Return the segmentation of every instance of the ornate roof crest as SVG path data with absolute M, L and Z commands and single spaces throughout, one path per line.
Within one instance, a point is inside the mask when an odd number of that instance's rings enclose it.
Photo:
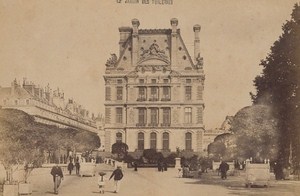
M 140 56 L 140 62 L 141 62 L 151 59 L 159 59 L 167 63 L 169 63 L 169 59 L 167 55 L 166 55 L 164 50 L 160 50 L 158 44 L 154 43 L 148 48 L 150 49 L 144 50 L 143 48 L 142 53 Z

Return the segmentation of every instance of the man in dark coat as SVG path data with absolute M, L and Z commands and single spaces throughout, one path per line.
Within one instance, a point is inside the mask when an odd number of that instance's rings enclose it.
M 120 187 L 120 182 L 123 177 L 123 174 L 120 166 L 118 166 L 117 169 L 115 169 L 109 179 L 109 180 L 113 177 L 114 177 L 115 185 L 115 191 L 113 192 L 117 193 L 119 191 Z
M 70 160 L 70 164 L 69 162 L 67 169 L 68 167 L 68 169 L 70 176 L 74 167 L 74 165 Z
M 79 175 L 80 167 L 80 165 L 79 161 L 76 161 L 75 166 L 76 170 L 76 174 Z
M 57 195 L 57 190 L 60 185 L 61 181 L 61 179 L 62 181 L 64 177 L 63 174 L 61 167 L 58 166 L 58 163 L 56 163 L 56 165 L 52 167 L 51 172 L 50 172 L 53 177 L 54 187 L 54 191 Z M 57 183 L 56 181 L 57 179 Z
M 219 167 L 219 171 L 221 172 L 221 179 L 227 179 L 227 171 L 229 170 L 229 166 L 226 162 L 222 161 Z

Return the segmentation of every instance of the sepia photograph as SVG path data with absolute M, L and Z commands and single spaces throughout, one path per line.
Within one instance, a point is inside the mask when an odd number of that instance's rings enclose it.
M 210 195 L 219 196 L 233 195 L 242 196 L 297 196 L 300 190 L 300 0 L 294 0 L 70 0 L 0 0 L 0 196 L 32 195 L 36 196 L 55 195 L 91 196 L 95 195 L 154 196 Z

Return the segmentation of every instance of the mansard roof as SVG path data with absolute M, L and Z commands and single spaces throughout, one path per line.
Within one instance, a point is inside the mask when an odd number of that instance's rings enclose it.
M 120 47 L 119 55 L 111 54 L 111 58 L 108 59 L 106 63 L 106 74 L 115 74 L 122 71 L 125 75 L 143 66 L 170 66 L 171 70 L 192 72 L 200 70 L 202 73 L 202 58 L 199 53 L 194 63 L 181 36 L 179 27 L 177 30 L 178 20 L 176 19 L 171 19 L 172 28 L 166 29 L 138 29 L 139 22 L 136 18 L 132 20 L 133 27 L 119 27 L 120 39 L 119 43 Z M 199 29 L 200 25 L 194 25 L 194 31 Z M 176 47 L 172 46 L 172 41 L 175 41 Z M 174 56 L 176 57 L 174 61 Z

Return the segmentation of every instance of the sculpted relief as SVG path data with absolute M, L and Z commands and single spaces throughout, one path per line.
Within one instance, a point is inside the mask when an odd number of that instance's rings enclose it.
M 107 68 L 112 68 L 116 66 L 117 60 L 117 55 L 113 53 L 112 55 L 111 53 L 111 57 L 107 60 L 106 64 L 105 64 Z
M 144 61 L 148 59 L 156 58 L 161 60 L 167 63 L 169 63 L 169 57 L 166 55 L 164 50 L 160 50 L 159 46 L 157 45 L 159 44 L 154 43 L 148 48 L 150 49 L 142 49 L 142 51 L 140 57 L 140 61 Z

